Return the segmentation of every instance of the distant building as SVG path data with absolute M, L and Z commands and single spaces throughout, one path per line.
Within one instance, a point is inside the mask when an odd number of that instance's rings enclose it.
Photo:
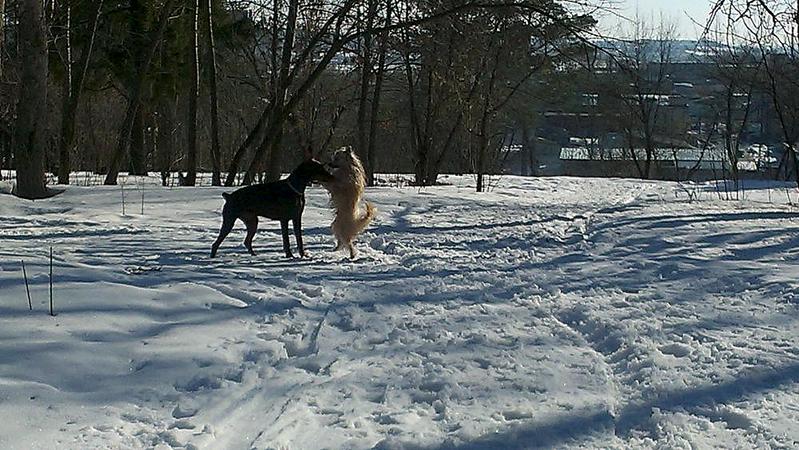
M 657 142 L 651 173 L 652 177 L 665 179 L 714 178 L 725 176 L 730 170 L 722 133 L 726 129 L 718 110 L 720 104 L 726 104 L 729 89 L 714 74 L 719 74 L 719 64 L 713 58 L 722 51 L 717 43 L 706 41 L 678 41 L 669 42 L 667 63 L 653 54 L 644 56 L 646 74 L 658 75 L 658 82 L 648 90 L 646 83 L 627 94 L 615 89 L 619 67 L 612 55 L 633 54 L 637 51 L 658 52 L 664 48 L 653 42 L 645 42 L 639 49 L 634 42 L 598 42 L 597 63 L 591 70 L 576 68 L 558 75 L 570 77 L 569 83 L 577 89 L 560 93 L 536 117 L 536 145 L 527 145 L 535 150 L 535 156 L 527 155 L 527 161 L 541 160 L 534 173 L 557 175 L 639 177 L 635 161 L 644 159 L 644 142 Z M 781 137 L 771 102 L 766 94 L 755 90 L 750 95 L 736 92 L 732 100 L 734 111 L 748 110 L 748 121 L 736 137 L 740 144 L 737 168 L 750 176 L 760 176 L 766 171 L 775 171 L 781 159 Z M 651 105 L 657 108 L 656 120 L 645 139 L 629 105 L 636 104 Z M 603 83 L 611 86 L 611 90 L 602 91 Z M 553 157 L 556 146 L 558 157 Z
M 560 155 L 562 175 L 577 176 L 622 177 L 636 177 L 640 176 L 639 167 L 643 168 L 646 157 L 646 150 L 638 147 L 632 151 L 626 148 L 600 148 L 588 146 L 562 147 Z M 718 178 L 729 168 L 720 152 L 715 149 L 679 148 L 657 148 L 652 156 L 650 175 L 654 178 L 667 180 L 704 179 Z

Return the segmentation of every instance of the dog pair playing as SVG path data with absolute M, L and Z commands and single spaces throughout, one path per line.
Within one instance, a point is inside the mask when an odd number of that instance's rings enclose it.
M 306 256 L 302 239 L 301 219 L 305 204 L 304 190 L 313 182 L 319 182 L 329 191 L 335 216 L 331 228 L 337 241 L 336 250 L 348 249 L 351 258 L 355 258 L 354 238 L 364 230 L 375 216 L 376 210 L 371 203 L 365 202 L 365 211 L 361 211 L 360 205 L 366 181 L 362 164 L 351 148 L 345 148 L 332 153 L 329 170 L 307 152 L 304 161 L 285 179 L 270 183 L 247 186 L 229 194 L 224 192 L 225 203 L 222 213 L 222 226 L 218 237 L 212 246 L 211 257 L 215 257 L 219 247 L 232 229 L 237 219 L 245 223 L 247 230 L 244 245 L 253 256 L 252 241 L 257 231 L 259 216 L 280 221 L 285 255 L 293 258 L 289 242 L 288 224 L 291 220 L 298 249 L 301 257 Z

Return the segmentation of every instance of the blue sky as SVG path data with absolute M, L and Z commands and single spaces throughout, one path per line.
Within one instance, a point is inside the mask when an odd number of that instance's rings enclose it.
M 637 10 L 641 17 L 652 23 L 652 18 L 658 21 L 661 14 L 667 19 L 676 23 L 680 38 L 694 38 L 698 36 L 699 27 L 692 21 L 696 21 L 703 24 L 711 7 L 713 0 L 619 0 L 615 2 L 618 13 L 629 18 L 635 17 Z M 616 35 L 620 33 L 614 32 L 623 20 L 612 15 L 608 15 L 600 20 L 600 25 L 608 34 Z

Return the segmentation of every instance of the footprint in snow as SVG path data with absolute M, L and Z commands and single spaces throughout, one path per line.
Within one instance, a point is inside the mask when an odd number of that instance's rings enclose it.
M 225 380 L 236 383 L 242 383 L 244 376 L 244 370 L 238 369 L 231 369 L 226 372 L 224 376 Z
M 176 384 L 175 389 L 179 391 L 190 392 L 195 392 L 205 390 L 219 389 L 222 384 L 221 380 L 217 377 L 205 374 L 195 376 L 186 382 Z
M 684 357 L 688 356 L 691 352 L 691 347 L 687 345 L 678 343 L 673 343 L 671 344 L 664 345 L 659 348 L 661 353 L 678 357 Z
M 384 425 L 395 425 L 400 423 L 396 418 L 389 414 L 383 413 L 374 413 L 373 416 L 373 421 L 379 424 Z
M 196 408 L 184 407 L 177 405 L 173 410 L 172 417 L 176 419 L 184 419 L 190 417 L 192 417 L 196 414 L 197 410 Z
M 508 410 L 501 412 L 502 417 L 505 421 L 522 420 L 532 418 L 533 416 L 532 412 L 528 411 L 521 410 L 515 409 L 511 409 L 513 410 Z
M 320 286 L 299 286 L 299 290 L 309 298 L 317 298 L 322 296 L 325 290 Z
M 178 420 L 173 423 L 173 424 L 169 426 L 169 429 L 175 429 L 186 430 L 193 429 L 196 427 L 187 420 Z

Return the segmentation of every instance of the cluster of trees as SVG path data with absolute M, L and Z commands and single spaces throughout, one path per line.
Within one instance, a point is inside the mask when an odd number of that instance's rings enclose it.
M 706 24 L 702 39 L 694 43 L 694 56 L 687 60 L 675 47 L 679 42 L 675 24 L 662 19 L 655 23 L 639 18 L 634 19 L 625 35 L 596 47 L 581 64 L 587 79 L 576 81 L 578 92 L 592 92 L 601 100 L 595 109 L 601 117 L 589 123 L 597 130 L 588 131 L 596 136 L 612 130 L 622 138 L 616 146 L 625 150 L 623 157 L 633 162 L 641 178 L 652 178 L 661 153 L 670 148 L 691 148 L 700 153 L 700 158 L 720 158 L 724 164 L 717 176 L 728 178 L 737 183 L 739 179 L 739 158 L 746 144 L 765 143 L 782 146 L 777 176 L 799 180 L 799 160 L 796 153 L 799 136 L 799 39 L 799 2 L 717 0 Z M 702 85 L 678 95 L 675 83 L 694 80 Z M 699 167 L 699 161 L 681 177 L 690 178 L 690 171 Z
M 198 172 L 210 172 L 215 186 L 275 179 L 309 149 L 318 154 L 342 145 L 352 145 L 365 163 L 370 184 L 378 172 L 412 172 L 418 185 L 434 184 L 442 171 L 475 172 L 478 190 L 486 189 L 486 176 L 496 171 L 510 143 L 531 141 L 537 113 L 575 88 L 576 73 L 593 74 L 596 55 L 610 52 L 596 45 L 592 10 L 606 2 L 577 0 L 0 0 L 0 167 L 17 169 L 17 195 L 34 198 L 48 195 L 44 172 L 57 173 L 59 183 L 68 183 L 72 171 L 85 170 L 105 174 L 105 184 L 115 184 L 120 170 L 136 174 L 159 171 L 164 182 L 177 170 L 186 186 L 196 184 Z M 795 6 L 779 1 L 718 0 L 707 33 L 716 30 L 731 51 L 719 53 L 719 77 L 727 77 L 727 107 L 716 107 L 716 116 L 705 136 L 707 143 L 721 135 L 731 155 L 737 154 L 738 139 L 749 110 L 740 108 L 740 95 L 766 85 L 776 108 L 797 176 L 796 151 L 799 96 L 795 94 L 799 26 Z M 637 26 L 631 45 L 610 54 L 617 70 L 591 88 L 611 99 L 612 115 L 632 148 L 644 147 L 644 155 L 633 154 L 642 177 L 649 177 L 659 135 L 674 128 L 662 119 L 663 110 L 652 96 L 665 82 L 673 30 Z
M 71 171 L 88 169 L 105 174 L 105 184 L 115 184 L 120 170 L 140 174 L 158 170 L 166 181 L 171 171 L 185 171 L 184 184 L 194 185 L 198 171 L 211 171 L 214 185 L 243 183 L 276 178 L 305 148 L 320 153 L 333 146 L 352 144 L 365 162 L 371 184 L 377 170 L 412 170 L 418 184 L 432 184 L 443 169 L 478 172 L 480 189 L 484 189 L 484 176 L 494 171 L 498 153 L 512 127 L 514 103 L 534 85 L 533 78 L 545 76 L 584 41 L 583 35 L 595 23 L 590 16 L 567 9 L 570 0 L 475 1 L 471 0 L 248 0 L 0 0 L 0 164 L 17 170 L 17 193 L 32 198 L 47 196 L 44 171 L 57 172 L 59 183 L 68 183 Z
M 778 124 L 781 141 L 785 148 L 784 156 L 780 164 L 780 169 L 793 172 L 793 177 L 799 184 L 799 156 L 796 149 L 799 144 L 799 51 L 799 1 L 760 1 L 753 5 L 741 0 L 717 0 L 709 23 L 720 22 L 724 25 L 720 33 L 730 45 L 747 48 L 747 52 L 738 52 L 742 57 L 735 59 L 730 67 L 730 84 L 740 92 L 742 86 L 745 93 L 760 88 L 770 99 Z M 756 66 L 752 64 L 750 60 L 755 60 Z

